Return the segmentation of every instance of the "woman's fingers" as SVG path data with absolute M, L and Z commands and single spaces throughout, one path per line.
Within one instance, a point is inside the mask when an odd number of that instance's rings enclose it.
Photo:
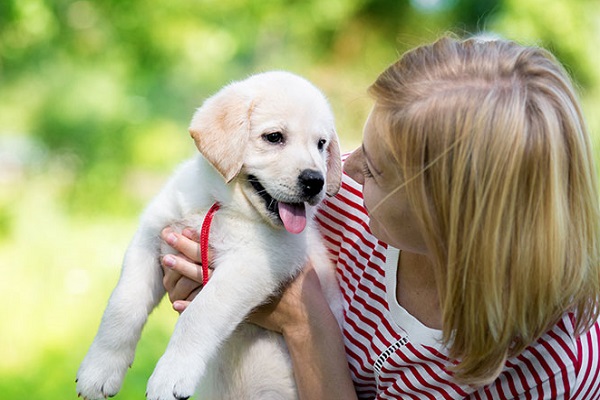
M 191 228 L 185 228 L 184 230 L 183 228 L 182 234 L 189 239 L 197 243 L 201 242 L 200 241 L 200 234 L 198 230 L 195 230 Z
M 164 270 L 163 284 L 169 295 L 171 302 L 178 300 L 191 300 L 190 296 L 193 292 L 201 287 L 202 277 L 202 273 L 201 266 L 180 255 L 176 255 L 168 254 L 163 257 L 162 262 Z
M 198 235 L 193 230 L 186 228 L 183 234 L 177 233 L 168 227 L 161 232 L 162 239 L 173 248 L 194 262 L 201 262 L 200 246 L 198 242 Z
M 192 301 L 185 301 L 179 300 L 181 301 L 177 301 L 173 302 L 173 309 L 179 313 L 181 314 L 187 307 L 190 303 Z
M 176 274 L 170 274 L 166 273 L 170 270 L 177 273 L 177 274 L 200 283 L 202 282 L 202 269 L 201 264 L 181 255 L 168 254 L 163 257 L 162 262 L 165 268 L 165 278 L 169 275 L 169 278 L 177 280 Z M 168 290 L 167 282 L 164 282 L 165 286 Z
M 168 254 L 163 257 L 161 261 L 164 271 L 163 284 L 168 293 L 170 301 L 173 303 L 173 308 L 179 313 L 183 312 L 200 291 L 202 288 L 202 273 L 201 258 L 198 232 L 189 228 L 184 229 L 181 234 L 175 232 L 170 228 L 165 228 L 161 233 L 162 239 L 180 254 Z

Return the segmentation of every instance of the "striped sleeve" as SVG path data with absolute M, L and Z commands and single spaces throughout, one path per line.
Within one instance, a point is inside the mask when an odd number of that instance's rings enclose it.
M 577 354 L 570 316 L 566 315 L 562 320 L 521 354 L 507 361 L 505 368 L 497 379 L 491 384 L 474 393 L 471 397 L 475 399 L 496 399 L 500 398 L 513 399 L 571 399 L 573 391 L 577 384 Z
M 574 334 L 574 329 L 571 315 L 567 314 L 563 319 L 537 341 L 526 349 L 523 353 L 507 362 L 505 368 L 496 381 L 471 396 L 475 399 L 549 399 L 596 400 L 600 399 L 600 349 L 599 345 L 600 331 L 600 320 L 589 331 L 577 338 Z
M 579 400 L 595 400 L 600 399 L 600 321 L 598 321 L 589 331 L 577 338 L 577 352 L 578 356 L 577 361 L 578 370 L 577 379 L 577 384 L 572 398 Z

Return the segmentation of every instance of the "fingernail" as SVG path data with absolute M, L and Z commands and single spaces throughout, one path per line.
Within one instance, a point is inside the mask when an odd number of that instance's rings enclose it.
M 163 259 L 163 261 L 164 265 L 170 268 L 172 268 L 175 264 L 176 260 L 174 259 L 176 258 L 171 255 L 166 255 Z
M 177 238 L 175 234 L 173 233 L 168 233 L 165 239 L 168 244 L 172 246 L 177 242 Z
M 178 301 L 175 301 L 173 304 L 173 309 L 179 313 L 181 313 L 186 309 L 185 304 L 182 303 Z
M 190 228 L 185 228 L 182 233 L 185 236 L 190 239 L 192 239 L 194 235 L 194 231 Z

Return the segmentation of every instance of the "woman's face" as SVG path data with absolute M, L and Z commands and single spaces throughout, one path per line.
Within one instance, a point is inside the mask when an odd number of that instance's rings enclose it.
M 410 206 L 404 188 L 399 188 L 402 183 L 398 177 L 397 166 L 390 163 L 391 158 L 386 156 L 387 152 L 386 145 L 380 136 L 373 116 L 375 111 L 371 111 L 364 128 L 362 147 L 354 151 L 345 162 L 344 170 L 350 177 L 363 186 L 363 191 L 364 204 L 370 218 L 369 226 L 373 234 L 379 239 L 399 249 L 416 253 L 427 254 L 428 252 L 418 226 L 418 222 Z

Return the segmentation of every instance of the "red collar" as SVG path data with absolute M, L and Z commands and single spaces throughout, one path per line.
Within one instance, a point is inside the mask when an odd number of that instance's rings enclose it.
M 209 256 L 208 252 L 209 248 L 209 238 L 210 228 L 214 215 L 218 211 L 220 207 L 220 203 L 214 203 L 209 210 L 205 216 L 201 227 L 200 236 L 200 246 L 202 269 L 202 282 L 203 286 L 207 284 L 209 277 Z

